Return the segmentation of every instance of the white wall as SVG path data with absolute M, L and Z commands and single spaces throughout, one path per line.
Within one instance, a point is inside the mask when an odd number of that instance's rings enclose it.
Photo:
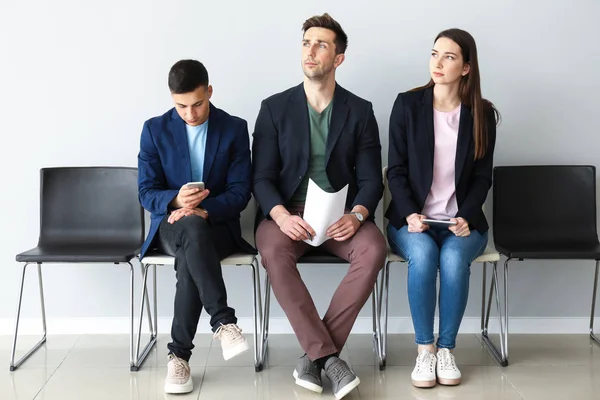
M 340 21 L 350 38 L 346 61 L 337 73 L 340 85 L 373 102 L 387 159 L 388 117 L 396 94 L 428 81 L 428 56 L 435 35 L 444 28 L 460 27 L 471 32 L 478 42 L 484 96 L 495 102 L 505 120 L 498 130 L 496 165 L 548 163 L 597 163 L 600 142 L 597 122 L 600 54 L 598 46 L 600 6 L 596 0 L 548 1 L 371 1 L 236 2 L 109 0 L 95 3 L 70 0 L 5 0 L 0 3 L 0 99 L 2 143 L 0 209 L 4 210 L 0 241 L 0 324 L 4 330 L 14 315 L 20 271 L 13 256 L 36 245 L 38 228 L 39 168 L 47 166 L 88 165 L 135 165 L 142 122 L 172 107 L 165 79 L 171 64 L 182 58 L 195 58 L 205 62 L 215 89 L 214 104 L 247 120 L 252 131 L 261 99 L 301 82 L 300 55 L 301 24 L 309 16 L 327 11 Z M 510 274 L 510 314 L 517 317 L 578 318 L 588 315 L 593 263 L 563 261 L 516 263 Z M 45 268 L 47 312 L 50 319 L 93 317 L 118 318 L 127 317 L 127 269 L 111 265 L 52 265 Z M 301 269 L 321 311 L 326 308 L 331 294 L 344 273 L 344 268 L 316 267 Z M 249 272 L 225 269 L 231 304 L 242 318 L 251 316 Z M 392 272 L 392 317 L 408 317 L 405 268 L 396 266 Z M 171 313 L 175 274 L 167 267 L 159 272 L 159 314 L 167 320 Z M 474 265 L 467 317 L 479 316 L 481 267 Z M 37 303 L 28 300 L 24 306 L 24 317 L 37 316 Z M 585 331 L 582 318 L 574 329 Z M 283 317 L 277 305 L 272 315 Z M 36 295 L 32 288 L 25 296 Z M 320 268 L 318 279 L 313 269 Z M 366 308 L 361 316 L 371 315 Z

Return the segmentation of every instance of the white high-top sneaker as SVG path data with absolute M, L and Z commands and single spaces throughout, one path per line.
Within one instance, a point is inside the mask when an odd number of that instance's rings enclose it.
M 436 356 L 428 350 L 423 350 L 418 356 L 416 360 L 416 364 L 411 374 L 412 383 L 415 387 L 424 388 L 432 387 L 436 385 Z
M 437 355 L 437 378 L 438 382 L 442 385 L 447 385 L 451 386 L 460 384 L 461 380 L 461 373 L 456 364 L 454 355 L 447 348 L 443 348 L 438 350 Z

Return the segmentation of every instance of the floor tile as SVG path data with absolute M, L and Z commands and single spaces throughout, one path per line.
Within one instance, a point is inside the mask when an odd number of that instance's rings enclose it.
M 596 345 L 587 335 L 573 335 L 569 334 L 559 335 L 542 335 L 514 334 L 509 336 L 509 364 L 512 366 L 565 366 L 569 365 L 578 366 L 600 365 L 600 346 Z
M 25 399 L 29 400 L 34 398 L 42 388 L 54 371 L 53 369 L 39 368 L 29 368 L 19 369 L 13 372 L 9 372 L 8 367 L 6 363 L 0 371 L 0 398 L 3 400 L 21 400 Z
M 505 370 L 505 374 L 509 380 L 517 389 L 526 400 L 557 400 L 580 399 L 592 400 L 600 399 L 600 366 L 580 366 L 570 365 L 568 366 L 510 366 Z
M 49 370 L 54 370 L 63 362 L 80 338 L 78 335 L 55 335 L 53 336 L 48 336 L 46 342 L 19 367 L 19 369 L 42 368 Z M 17 349 L 15 355 L 15 363 L 41 339 L 41 337 L 28 335 L 19 338 L 17 342 Z M 6 360 L 6 368 L 8 369 L 11 354 L 12 342 L 12 337 L 7 336 L 3 336 L 0 340 L 0 360 Z
M 203 376 L 203 370 L 192 371 L 192 378 L 194 382 L 194 391 L 188 395 L 167 396 L 164 392 L 164 380 L 167 370 L 166 368 L 149 368 L 135 373 L 107 367 L 73 369 L 61 367 L 51 378 L 35 400 L 108 400 L 128 400 L 179 399 L 184 400 L 197 399 Z
M 463 379 L 460 385 L 453 387 L 447 387 L 440 385 L 430 389 L 419 389 L 412 386 L 410 378 L 412 367 L 405 367 L 389 366 L 382 372 L 373 367 L 355 367 L 355 372 L 361 380 L 359 388 L 360 398 L 377 400 L 392 399 L 399 399 L 430 400 L 437 399 L 478 400 L 484 399 L 489 400 L 521 400 L 519 393 L 502 373 L 499 367 L 477 366 L 469 366 L 461 368 Z

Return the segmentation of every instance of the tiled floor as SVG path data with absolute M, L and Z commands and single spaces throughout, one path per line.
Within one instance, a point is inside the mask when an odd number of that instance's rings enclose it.
M 296 386 L 291 375 L 296 360 L 302 353 L 293 335 L 274 335 L 270 338 L 269 355 L 266 368 L 260 373 L 254 373 L 252 352 L 248 352 L 228 362 L 222 360 L 219 343 L 212 343 L 211 335 L 198 335 L 191 363 L 195 389 L 190 395 L 166 396 L 162 389 L 166 372 L 167 336 L 159 336 L 159 341 L 140 372 L 129 372 L 127 336 L 121 335 L 50 336 L 47 344 L 15 372 L 8 372 L 11 337 L 0 337 L 0 360 L 6 360 L 0 372 L 0 399 L 72 400 L 169 399 L 241 399 L 245 400 L 258 399 L 280 400 L 293 399 L 334 399 L 326 379 L 324 394 L 317 395 Z M 411 335 L 389 335 L 388 367 L 382 372 L 375 366 L 370 335 L 355 335 L 350 337 L 342 355 L 351 365 L 361 380 L 360 387 L 344 399 L 417 399 L 498 400 L 502 399 L 551 400 L 600 400 L 600 347 L 592 344 L 586 335 L 510 335 L 510 366 L 504 369 L 497 366 L 475 335 L 463 335 L 459 337 L 456 357 L 463 374 L 463 383 L 457 387 L 436 387 L 432 389 L 414 389 L 410 383 L 410 374 L 416 354 Z M 25 338 L 19 346 L 23 349 L 34 342 L 35 338 Z

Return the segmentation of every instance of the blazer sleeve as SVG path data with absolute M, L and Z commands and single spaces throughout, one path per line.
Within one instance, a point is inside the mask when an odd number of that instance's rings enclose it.
M 488 147 L 484 157 L 474 162 L 474 170 L 472 174 L 467 193 L 464 200 L 460 206 L 456 216 L 461 217 L 470 222 L 475 214 L 480 213 L 486 198 L 489 190 L 492 184 L 493 162 L 493 157 L 496 139 L 496 124 L 494 111 L 490 111 L 487 118 L 488 140 Z
M 168 213 L 168 204 L 177 196 L 179 191 L 176 189 L 168 189 L 165 175 L 154 140 L 151 133 L 149 121 L 146 121 L 143 127 L 140 142 L 140 151 L 138 155 L 138 192 L 140 202 L 144 208 L 153 214 L 159 215 Z
M 266 101 L 263 101 L 257 119 L 253 136 L 252 154 L 253 154 L 252 170 L 253 178 L 253 193 L 264 215 L 268 217 L 272 208 L 278 205 L 283 205 L 284 201 L 277 187 L 281 165 L 281 159 L 279 149 L 278 134 L 273 119 L 270 108 Z
M 378 126 L 374 114 L 371 103 L 368 103 L 366 118 L 363 130 L 358 138 L 358 142 L 356 158 L 356 174 L 358 190 L 352 206 L 361 205 L 367 208 L 370 216 L 374 216 L 376 208 L 383 194 L 384 189 L 381 171 L 382 170 L 381 149 Z
M 402 94 L 399 94 L 394 104 L 390 117 L 389 138 L 388 161 L 388 168 L 387 173 L 388 185 L 396 211 L 403 217 L 416 213 L 421 212 L 414 199 L 413 191 L 409 181 L 409 172 L 407 136 L 404 104 Z
M 228 168 L 226 190 L 222 193 L 214 197 L 210 197 L 201 202 L 200 207 L 204 208 L 208 213 L 210 221 L 219 223 L 228 220 L 238 218 L 239 214 L 245 209 L 251 197 L 251 162 L 249 142 L 249 135 L 246 120 L 235 128 L 235 136 L 230 149 L 230 162 Z

